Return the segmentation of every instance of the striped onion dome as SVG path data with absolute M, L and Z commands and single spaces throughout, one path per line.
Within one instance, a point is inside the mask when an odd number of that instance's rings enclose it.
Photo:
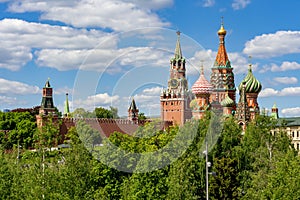
M 203 65 L 201 68 L 201 72 L 200 76 L 197 81 L 196 81 L 192 87 L 192 92 L 195 94 L 207 94 L 211 92 L 213 87 L 207 80 L 204 75 Z
M 245 93 L 259 93 L 261 91 L 262 87 L 261 83 L 255 78 L 252 72 L 251 65 L 250 66 L 248 70 L 248 74 L 247 75 L 240 84 L 238 88 L 239 88 L 239 91 L 242 91 L 243 86 L 243 82 L 245 82 L 246 83 L 245 88 Z
M 221 101 L 221 105 L 224 107 L 232 107 L 236 104 L 235 103 L 228 95 L 228 93 L 225 98 Z

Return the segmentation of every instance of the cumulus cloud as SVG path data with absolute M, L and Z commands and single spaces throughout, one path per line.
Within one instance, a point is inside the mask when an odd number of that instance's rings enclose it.
M 38 60 L 43 58 L 39 58 L 40 52 L 46 49 L 50 49 L 54 51 L 58 51 L 58 49 L 69 50 L 77 50 L 90 48 L 94 48 L 101 40 L 109 40 L 109 42 L 101 43 L 104 48 L 114 48 L 116 44 L 116 39 L 110 39 L 109 34 L 94 30 L 90 30 L 90 31 L 61 26 L 53 26 L 46 24 L 34 23 L 16 19 L 4 19 L 0 21 L 0 38 L 1 42 L 0 55 L 0 68 L 5 68 L 14 71 L 18 70 L 27 63 L 33 59 L 32 51 L 37 48 L 35 55 Z M 64 62 L 68 62 L 72 63 L 74 61 L 64 59 Z M 51 57 L 51 59 L 56 60 L 56 57 Z
M 155 87 L 151 88 L 148 88 L 144 89 L 142 93 L 146 95 L 152 95 L 150 96 L 160 95 L 162 88 L 160 87 Z
M 232 4 L 232 8 L 235 10 L 237 10 L 244 9 L 247 5 L 251 3 L 251 0 L 234 0 Z
M 281 113 L 286 117 L 300 116 L 300 107 L 295 107 L 293 108 L 285 108 L 281 110 Z
M 281 90 L 276 90 L 272 88 L 267 88 L 263 89 L 259 95 L 259 97 L 263 97 L 278 96 L 300 96 L 300 87 L 286 87 L 288 88 L 284 88 Z
M 140 7 L 146 9 L 151 9 L 155 10 L 164 8 L 172 6 L 174 2 L 172 1 L 174 0 L 149 0 L 145 1 L 137 0 L 125 0 L 123 1 L 130 2 L 131 2 Z
M 1 78 L 0 79 L 0 94 L 19 94 L 23 95 L 30 94 L 35 94 L 40 93 L 41 90 L 37 86 L 33 86 L 23 83 L 15 81 L 8 80 Z
M 15 105 L 19 102 L 17 102 L 17 98 L 15 97 L 1 96 L 0 97 L 0 101 L 3 107 L 3 105 L 4 105 L 8 106 Z
M 86 99 L 78 99 L 72 102 L 72 104 L 74 107 L 78 107 L 83 108 L 87 110 L 94 110 L 95 107 L 107 107 L 111 105 L 116 105 L 118 102 L 120 97 L 117 95 L 111 96 L 107 93 L 99 93 L 101 94 L 90 95 L 92 96 L 87 96 Z
M 257 36 L 253 39 L 247 42 L 246 43 L 243 52 L 248 55 L 252 55 L 253 57 L 262 58 L 267 58 L 284 55 L 294 53 L 299 53 L 300 51 L 300 31 L 278 31 L 275 33 L 265 34 L 258 36 Z
M 0 68 L 5 68 L 16 71 L 33 59 L 40 66 L 54 68 L 63 71 L 78 69 L 93 70 L 102 71 L 106 68 L 108 64 L 117 59 L 114 67 L 117 69 L 110 69 L 113 71 L 121 71 L 120 67 L 124 65 L 139 66 L 147 64 L 158 65 L 165 65 L 165 60 L 169 60 L 169 52 L 150 47 L 133 47 L 127 46 L 118 49 L 119 35 L 114 35 L 95 30 L 78 29 L 61 26 L 53 26 L 46 24 L 34 23 L 16 19 L 5 19 L 0 21 L 0 39 L 3 41 L 0 50 Z M 133 32 L 133 37 L 138 37 L 155 34 L 155 30 L 141 31 Z M 152 41 L 154 38 L 148 39 L 142 38 L 143 41 Z M 155 38 L 155 42 L 162 39 L 163 38 Z M 128 35 L 121 35 L 128 37 Z
M 138 28 L 149 27 L 160 27 L 169 26 L 169 23 L 162 21 L 151 9 L 156 9 L 171 5 L 173 1 L 169 0 L 165 0 L 160 2 L 157 0 L 153 0 L 149 2 L 145 1 L 142 2 L 133 0 L 129 1 L 113 0 L 84 0 L 68 1 L 54 0 L 50 1 L 42 0 L 26 0 L 22 1 L 16 0 L 10 4 L 9 9 L 12 12 L 19 12 L 21 13 L 31 11 L 31 12 L 35 11 L 42 12 L 41 19 L 48 20 L 59 21 L 75 27 L 93 27 L 108 28 L 117 31 L 126 31 Z
M 298 82 L 298 79 L 295 77 L 275 77 L 273 80 L 278 83 L 283 84 L 294 84 Z
M 277 72 L 282 71 L 295 70 L 299 70 L 300 68 L 300 64 L 296 62 L 294 62 L 284 61 L 280 66 L 276 64 L 272 63 L 268 65 L 264 65 L 262 69 L 261 68 L 260 72 L 263 73 L 267 71 Z

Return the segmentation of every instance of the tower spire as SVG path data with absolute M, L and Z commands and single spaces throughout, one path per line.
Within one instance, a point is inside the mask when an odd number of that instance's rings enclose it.
M 221 26 L 218 32 L 219 38 L 219 47 L 215 62 L 214 66 L 215 65 L 216 66 L 231 67 L 230 64 L 226 50 L 225 45 L 225 37 L 227 32 L 226 31 L 224 27 L 223 17 L 222 16 L 221 25 Z
M 178 31 L 176 32 L 177 34 L 177 41 L 175 51 L 175 58 L 177 59 L 181 59 L 182 58 L 182 54 L 180 42 L 180 33 L 182 32 Z
M 68 93 L 66 93 L 66 98 L 64 110 L 64 113 L 66 117 L 69 117 L 70 112 L 69 107 L 68 97 Z

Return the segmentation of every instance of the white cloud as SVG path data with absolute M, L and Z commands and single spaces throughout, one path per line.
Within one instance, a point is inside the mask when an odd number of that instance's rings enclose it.
M 284 55 L 294 53 L 299 53 L 300 51 L 300 31 L 277 31 L 276 33 L 266 34 L 260 35 L 262 36 L 257 36 L 253 39 L 247 42 L 246 43 L 243 52 L 248 55 L 252 55 L 253 57 L 262 58 L 267 58 Z
M 285 108 L 281 110 L 281 113 L 286 117 L 300 116 L 300 107 L 295 107 L 293 108 Z
M 33 86 L 23 83 L 15 81 L 5 80 L 7 79 L 0 78 L 0 94 L 19 94 L 23 95 L 30 94 L 35 94 L 40 93 L 41 90 L 37 86 Z
M 203 0 L 203 5 L 201 6 L 206 7 L 211 7 L 215 5 L 215 0 Z
M 0 97 L 0 101 L 2 105 L 3 108 L 3 105 L 8 106 L 14 105 L 15 106 L 18 102 L 17 103 L 17 98 L 15 97 L 1 96 Z
M 172 6 L 174 2 L 172 1 L 174 0 L 123 0 L 126 2 L 131 2 L 135 4 L 139 7 L 146 9 L 153 9 L 155 10 L 164 8 Z
M 157 96 L 155 95 L 160 95 L 162 88 L 160 87 L 155 87 L 151 88 L 148 88 L 144 89 L 142 93 L 146 95 Z
M 77 27 L 94 27 L 109 28 L 116 31 L 126 31 L 138 28 L 149 27 L 160 27 L 169 26 L 169 23 L 163 21 L 153 12 L 149 8 L 156 9 L 171 5 L 173 1 L 167 0 L 160 2 L 157 0 L 153 0 L 147 3 L 145 2 L 130 1 L 112 0 L 84 0 L 68 1 L 54 0 L 50 1 L 42 0 L 27 0 L 23 1 L 13 1 L 10 5 L 9 10 L 12 12 L 21 12 L 35 11 L 42 12 L 41 19 L 48 20 L 58 21 Z
M 107 93 L 99 93 L 101 94 L 97 94 L 89 96 L 88 95 L 86 99 L 78 99 L 72 102 L 71 102 L 74 107 L 79 108 L 83 108 L 87 110 L 94 110 L 95 107 L 107 107 L 111 105 L 118 105 L 119 97 L 118 95 L 111 96 Z
M 232 4 L 232 8 L 235 10 L 239 10 L 244 8 L 249 4 L 251 3 L 251 0 L 234 0 Z
M 295 70 L 299 70 L 300 68 L 300 64 L 296 62 L 292 62 L 287 61 L 283 62 L 280 66 L 276 64 L 272 63 L 268 65 L 264 65 L 263 68 L 259 71 L 262 73 L 266 72 L 267 71 L 277 72 L 282 71 Z
M 263 97 L 278 96 L 300 96 L 300 87 L 286 87 L 288 88 L 284 88 L 281 90 L 276 90 L 272 88 L 267 88 L 263 89 L 259 95 L 259 97 Z
M 281 84 L 294 84 L 298 82 L 298 79 L 295 77 L 277 77 L 273 78 L 274 81 Z
M 32 53 L 33 49 L 38 49 L 37 52 L 43 51 L 46 48 L 56 51 L 59 49 L 76 50 L 80 49 L 93 48 L 102 40 L 108 40 L 104 43 L 101 44 L 103 48 L 114 48 L 116 45 L 116 38 L 112 38 L 107 34 L 100 31 L 92 30 L 88 31 L 61 26 L 53 26 L 45 24 L 27 22 L 22 20 L 14 19 L 4 19 L 0 21 L 0 38 L 1 42 L 0 55 L 0 68 L 5 68 L 14 71 L 18 70 L 28 62 L 33 59 Z M 64 62 L 73 61 L 64 59 Z M 53 57 L 50 59 L 58 59 Z M 38 52 L 36 56 L 39 56 Z

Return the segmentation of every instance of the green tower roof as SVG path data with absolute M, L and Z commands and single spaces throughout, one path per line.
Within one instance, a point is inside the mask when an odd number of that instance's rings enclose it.
M 248 74 L 246 76 L 240 84 L 238 88 L 239 88 L 239 91 L 241 91 L 243 87 L 243 82 L 247 83 L 246 84 L 245 89 L 245 93 L 259 93 L 261 91 L 262 87 L 261 83 L 255 78 L 252 72 L 252 69 L 250 64 L 248 71 Z

